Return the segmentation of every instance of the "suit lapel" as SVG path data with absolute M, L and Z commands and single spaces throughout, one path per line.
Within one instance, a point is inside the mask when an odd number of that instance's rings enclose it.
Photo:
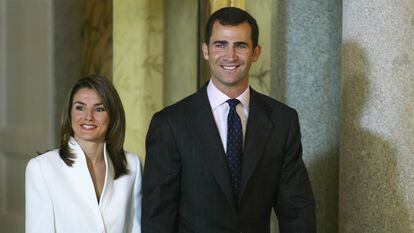
M 195 94 L 195 99 L 193 109 L 195 110 L 188 116 L 189 127 L 194 133 L 194 138 L 206 163 L 229 202 L 234 203 L 231 180 L 231 176 L 226 164 L 225 158 L 225 154 L 217 127 L 211 109 L 206 90 L 206 86 L 205 86 Z
M 269 118 L 269 116 L 271 109 L 257 93 L 250 87 L 251 91 L 249 109 L 249 115 L 247 125 L 245 141 L 245 147 L 242 160 L 242 171 L 241 190 L 240 197 L 242 197 L 244 191 L 247 185 L 249 179 L 260 158 L 262 157 L 264 148 L 268 137 L 273 125 Z

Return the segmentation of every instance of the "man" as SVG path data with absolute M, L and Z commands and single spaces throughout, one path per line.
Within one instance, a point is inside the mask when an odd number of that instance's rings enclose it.
M 211 78 L 208 84 L 194 94 L 155 114 L 150 125 L 146 141 L 147 151 L 143 180 L 142 221 L 142 233 L 167 233 L 183 232 L 206 233 L 269 233 L 271 209 L 274 208 L 278 217 L 280 233 L 311 233 L 316 232 L 313 196 L 307 173 L 302 160 L 302 151 L 297 111 L 277 101 L 256 92 L 248 86 L 250 65 L 260 56 L 260 47 L 258 43 L 258 28 L 255 20 L 246 12 L 237 8 L 228 7 L 219 10 L 210 17 L 206 27 L 206 40 L 202 47 L 204 58 L 208 61 L 211 72 Z

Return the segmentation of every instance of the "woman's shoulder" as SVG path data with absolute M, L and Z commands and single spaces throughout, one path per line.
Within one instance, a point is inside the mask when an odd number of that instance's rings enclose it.
M 50 150 L 38 155 L 31 158 L 29 162 L 34 161 L 42 163 L 45 162 L 50 162 L 55 161 L 59 159 L 60 159 L 59 153 L 59 149 L 52 149 L 54 150 Z
M 137 155 L 127 151 L 125 151 L 125 154 L 128 166 L 128 169 L 139 170 L 141 170 L 141 163 L 140 159 Z
M 57 164 L 55 163 L 60 163 L 61 159 L 59 155 L 59 149 L 53 149 L 55 150 L 50 150 L 38 155 L 31 158 L 27 164 L 26 170 L 34 169 L 39 168 L 45 167 L 46 168 L 49 166 L 54 166 Z

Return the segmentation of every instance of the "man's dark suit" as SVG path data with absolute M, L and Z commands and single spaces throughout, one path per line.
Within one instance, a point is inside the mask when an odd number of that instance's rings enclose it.
M 155 114 L 151 122 L 146 141 L 147 151 L 143 180 L 142 221 L 142 233 L 192 232 L 197 233 L 231 233 L 235 232 L 252 233 L 268 233 L 271 210 L 274 206 L 279 221 L 280 233 L 316 233 L 315 215 L 313 195 L 305 168 L 301 157 L 302 151 L 298 118 L 295 110 L 251 89 L 249 112 L 242 162 L 242 174 L 240 200 L 234 200 L 230 173 L 226 165 L 225 154 L 208 99 L 205 86 L 198 92 Z

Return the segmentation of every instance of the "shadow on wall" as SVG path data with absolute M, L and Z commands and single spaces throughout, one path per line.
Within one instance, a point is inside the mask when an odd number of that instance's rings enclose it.
M 307 166 L 308 171 L 311 182 L 315 200 L 317 223 L 317 233 L 334 233 L 338 232 L 338 152 L 338 145 L 332 145 L 325 153 L 309 155 L 315 160 Z M 335 137 L 338 135 L 333 135 L 331 136 Z
M 313 164 L 307 166 L 308 173 L 312 183 L 311 183 L 315 199 L 317 219 L 317 232 L 320 233 L 324 232 L 329 233 L 338 233 L 338 190 L 338 156 L 338 148 L 332 148 L 329 150 L 322 154 L 311 155 L 311 157 L 316 159 L 311 163 Z M 276 216 L 272 213 L 271 225 L 272 233 L 278 233 L 278 224 Z
M 397 179 L 398 173 L 396 161 L 396 149 L 383 136 L 371 131 L 363 121 L 365 105 L 372 96 L 370 92 L 369 78 L 371 78 L 369 60 L 363 48 L 357 42 L 345 42 L 342 49 L 342 133 L 341 137 L 339 201 L 339 233 L 387 233 L 391 232 L 400 233 L 413 231 L 410 227 L 409 214 L 403 202 L 397 186 Z M 373 116 L 364 116 L 371 117 L 370 122 Z

